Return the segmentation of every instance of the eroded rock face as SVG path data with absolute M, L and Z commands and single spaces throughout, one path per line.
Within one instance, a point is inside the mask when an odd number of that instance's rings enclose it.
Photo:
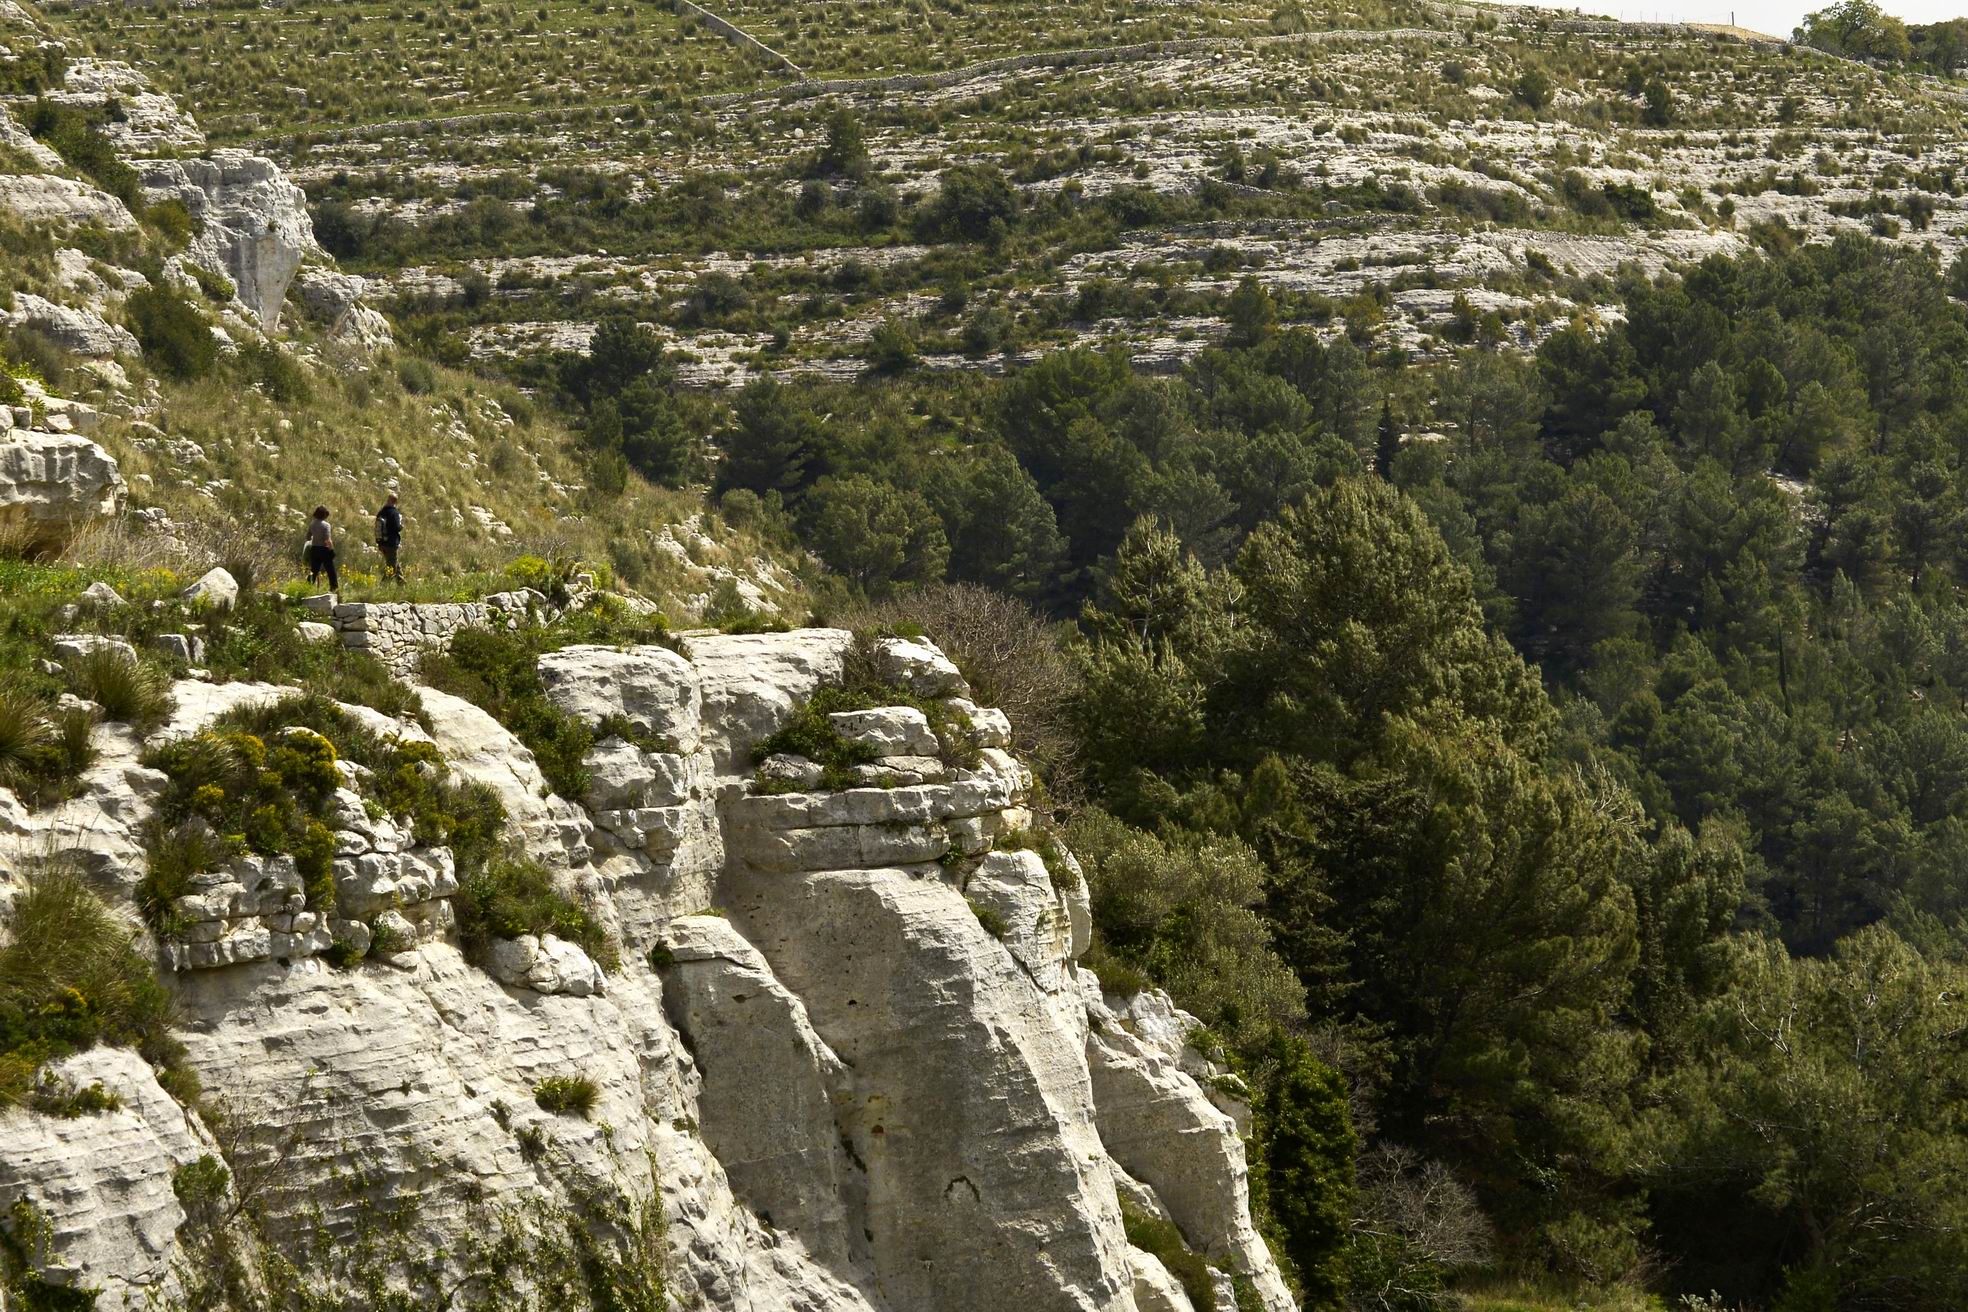
M 0 437 L 0 525 L 24 534 L 32 544 L 47 546 L 63 545 L 83 526 L 113 517 L 121 510 L 128 490 L 114 458 L 94 442 L 80 436 L 16 429 Z
M 183 203 L 201 228 L 188 253 L 195 262 L 226 274 L 234 283 L 238 300 L 268 329 L 276 328 L 286 291 L 305 258 L 323 256 L 314 236 L 304 191 L 287 179 L 273 161 L 238 150 L 220 149 L 208 157 L 146 161 L 140 179 L 151 200 L 176 199 Z
M 818 688 L 840 682 L 853 635 L 842 629 L 809 629 L 780 634 L 694 635 L 686 639 L 686 655 L 697 673 L 702 691 L 705 736 L 720 775 L 748 773 L 752 747 L 781 728 Z
M 130 231 L 137 228 L 137 221 L 121 200 L 89 184 L 47 174 L 0 175 L 0 208 L 9 211 L 29 225 L 62 228 L 96 225 L 111 231 Z
M 39 1271 L 48 1284 L 101 1290 L 95 1306 L 108 1312 L 145 1307 L 150 1296 L 168 1297 L 179 1289 L 172 1266 L 185 1213 L 173 1189 L 173 1172 L 217 1149 L 201 1127 L 160 1087 L 150 1067 L 132 1051 L 100 1048 L 50 1064 L 51 1075 L 79 1089 L 98 1084 L 122 1103 L 114 1110 L 66 1119 L 17 1108 L 0 1113 L 0 1198 L 29 1198 L 50 1227 L 50 1260 Z
M 803 1000 L 817 1030 L 852 1072 L 851 1097 L 836 1118 L 866 1168 L 866 1220 L 881 1288 L 898 1308 L 1019 1307 L 1118 1309 L 1132 1303 L 1132 1276 L 1112 1179 L 1095 1128 L 1084 1059 L 1011 955 L 986 932 L 959 892 L 931 874 L 888 869 L 831 871 L 792 877 L 756 876 L 744 885 L 737 914 L 784 983 Z
M 554 797 L 524 747 L 479 707 L 423 689 L 429 734 L 453 774 L 497 790 L 517 841 L 609 931 L 621 960 L 610 968 L 554 933 L 493 940 L 473 965 L 456 940 L 456 867 L 343 788 L 333 809 L 335 909 L 312 912 L 291 858 L 244 858 L 193 882 L 165 948 L 192 1065 L 244 1133 L 219 1143 L 237 1170 L 277 1145 L 281 1182 L 260 1195 L 271 1240 L 304 1255 L 315 1208 L 332 1233 L 347 1233 L 369 1203 L 338 1181 L 356 1160 L 379 1197 L 415 1200 L 407 1243 L 463 1255 L 493 1217 L 541 1207 L 590 1227 L 605 1254 L 625 1251 L 624 1216 L 661 1209 L 673 1305 L 748 1312 L 937 1312 L 986 1307 L 1201 1312 L 1156 1260 L 1127 1245 L 1118 1202 L 1175 1222 L 1193 1248 L 1249 1278 L 1273 1312 L 1290 1302 L 1250 1222 L 1242 1145 L 1210 1066 L 1184 1045 L 1184 1018 L 1165 1002 L 1108 1000 L 1073 961 L 1086 945 L 1085 884 L 1065 854 L 992 849 L 1000 835 L 1030 827 L 1028 772 L 996 746 L 968 764 L 922 756 L 922 785 L 755 796 L 750 748 L 843 670 L 848 634 L 817 630 L 692 640 L 690 660 L 660 648 L 567 650 L 541 662 L 555 704 L 595 722 L 623 720 L 593 748 L 586 805 Z M 168 1174 L 214 1146 L 151 1082 L 147 1102 L 100 1126 L 30 1117 L 31 1166 L 0 1164 L 0 1182 L 61 1203 L 63 1244 L 49 1275 L 168 1292 L 169 1266 L 193 1250 Z M 76 808 L 114 831 L 95 865 L 129 896 L 141 872 L 143 825 L 165 780 L 136 766 L 136 736 L 105 725 L 102 755 Z M 162 738 L 198 731 L 227 709 L 283 695 L 271 685 L 185 683 Z M 917 715 L 886 709 L 847 726 L 892 746 L 934 750 Z M 927 696 L 961 697 L 961 679 L 932 648 L 893 668 Z M 542 1081 L 574 1075 L 594 1082 L 587 1115 L 541 1106 Z M 424 729 L 351 708 L 373 731 L 420 739 Z M 151 1078 L 130 1053 L 100 1053 L 127 1083 Z M 0 789 L 0 831 L 49 819 L 27 815 Z M 367 959 L 335 967 L 329 943 Z

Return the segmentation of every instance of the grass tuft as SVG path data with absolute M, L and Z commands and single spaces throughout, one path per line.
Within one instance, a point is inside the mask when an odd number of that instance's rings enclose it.
M 598 1102 L 599 1090 L 594 1081 L 584 1076 L 553 1076 L 542 1080 L 534 1086 L 535 1101 L 541 1109 L 553 1114 L 570 1114 L 587 1118 Z
M 168 677 L 161 669 L 116 647 L 103 645 L 67 662 L 66 673 L 75 694 L 100 705 L 106 719 L 121 722 L 146 735 L 159 729 L 170 715 L 174 705 Z

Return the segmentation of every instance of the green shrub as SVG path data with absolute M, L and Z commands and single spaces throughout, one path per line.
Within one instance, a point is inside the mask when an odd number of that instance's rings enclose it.
M 586 795 L 591 780 L 583 759 L 593 743 L 593 733 L 579 718 L 560 711 L 546 700 L 535 666 L 544 639 L 540 630 L 513 631 L 468 629 L 456 635 L 448 651 L 427 656 L 419 673 L 428 685 L 476 703 L 495 717 L 530 750 L 555 793 L 574 800 Z
M 39 1075 L 27 1099 L 27 1105 L 37 1113 L 71 1120 L 86 1115 L 97 1115 L 120 1109 L 124 1104 L 122 1097 L 98 1081 L 80 1087 L 73 1081 L 44 1070 Z
M 1002 939 L 1009 931 L 1010 927 L 1002 915 L 995 909 L 981 904 L 971 899 L 966 899 L 967 904 L 982 928 L 994 938 Z
M 174 917 L 174 902 L 189 892 L 193 876 L 217 868 L 238 854 L 237 846 L 201 821 L 168 827 L 154 820 L 146 838 L 146 869 L 137 891 L 138 908 L 151 928 L 166 938 L 174 936 L 180 928 Z
M 168 677 L 160 668 L 117 647 L 101 645 L 65 663 L 65 672 L 76 695 L 99 704 L 106 719 L 125 723 L 142 734 L 152 733 L 167 720 L 174 706 Z
M 171 934 L 170 905 L 187 890 L 192 875 L 227 862 L 243 848 L 264 856 L 291 852 L 311 909 L 324 913 L 334 905 L 334 834 L 327 823 L 342 776 L 338 763 L 343 756 L 367 772 L 359 775 L 366 805 L 410 828 L 417 843 L 451 847 L 461 878 L 484 868 L 499 844 L 505 813 L 495 793 L 484 786 L 451 779 L 439 752 L 429 743 L 375 735 L 335 702 L 316 693 L 297 692 L 276 702 L 229 711 L 204 732 L 161 745 L 144 755 L 145 762 L 171 778 L 157 805 L 147 838 L 148 870 L 139 891 L 141 906 L 154 929 Z
M 187 1211 L 195 1213 L 216 1203 L 224 1198 L 231 1186 L 230 1173 L 221 1160 L 212 1154 L 204 1154 L 196 1160 L 177 1167 L 173 1172 L 172 1181 L 174 1194 Z
M 170 1000 L 151 967 L 132 947 L 131 936 L 73 870 L 58 865 L 33 870 L 6 916 L 5 946 L 0 948 L 0 1106 L 17 1105 L 36 1088 L 36 1072 L 46 1062 L 104 1043 L 136 1047 L 154 1063 L 173 1064 L 182 1054 L 169 1034 Z
M 241 373 L 249 383 L 256 386 L 271 399 L 284 404 L 305 401 L 312 394 L 307 372 L 288 352 L 271 343 L 255 342 L 241 349 L 239 360 Z
M 1121 1208 L 1125 1234 L 1129 1244 L 1155 1257 L 1184 1289 L 1193 1305 L 1198 1308 L 1215 1308 L 1214 1279 L 1208 1262 L 1190 1248 L 1179 1230 L 1172 1222 L 1140 1212 L 1123 1200 Z
M 1079 964 L 1094 973 L 1103 991 L 1124 998 L 1130 998 L 1153 987 L 1154 982 L 1145 971 L 1129 962 L 1111 954 L 1097 935 Z
M 72 707 L 58 712 L 19 676 L 0 679 L 0 787 L 11 789 L 22 802 L 32 807 L 51 804 L 76 795 L 81 789 L 80 776 L 96 759 L 92 736 L 96 716 L 85 708 Z
M 114 146 L 100 131 L 89 113 L 75 107 L 38 99 L 28 108 L 23 121 L 30 134 L 51 147 L 69 164 L 133 208 L 140 208 L 142 197 L 137 174 L 117 156 Z
M 823 772 L 820 787 L 831 790 L 854 787 L 853 767 L 873 762 L 879 753 L 872 745 L 847 739 L 835 728 L 822 707 L 810 703 L 796 712 L 789 722 L 754 748 L 755 760 L 761 762 L 774 755 L 787 754 L 806 758 L 822 766 Z
M 466 878 L 461 875 L 460 890 L 454 902 L 462 945 L 468 958 L 482 965 L 487 960 L 492 940 L 550 933 L 577 944 L 606 969 L 614 966 L 617 954 L 599 923 L 585 910 L 557 890 L 549 873 L 535 861 L 505 856 Z
M 218 359 L 218 345 L 204 317 L 178 293 L 155 283 L 131 295 L 125 303 L 132 327 L 145 353 L 146 360 L 154 367 L 175 378 L 188 381 L 210 375 Z
M 599 1090 L 594 1081 L 586 1076 L 553 1076 L 542 1080 L 534 1086 L 535 1101 L 541 1109 L 554 1114 L 571 1114 L 586 1118 L 598 1102 Z
M 148 205 L 141 216 L 164 240 L 166 245 L 174 249 L 182 249 L 201 231 L 201 225 L 182 200 L 174 197 Z

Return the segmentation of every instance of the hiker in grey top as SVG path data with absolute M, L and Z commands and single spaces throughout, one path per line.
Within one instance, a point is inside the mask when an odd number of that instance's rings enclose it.
M 339 580 L 333 536 L 329 522 L 330 512 L 325 506 L 316 506 L 307 530 L 306 555 L 309 583 L 313 584 L 325 571 L 330 592 L 339 592 Z

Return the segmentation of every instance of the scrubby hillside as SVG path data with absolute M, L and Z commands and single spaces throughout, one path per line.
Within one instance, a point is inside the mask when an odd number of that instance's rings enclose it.
M 0 237 L 8 256 L 0 281 L 7 401 L 38 427 L 55 397 L 56 429 L 86 431 L 120 462 L 137 528 L 88 549 L 165 565 L 215 549 L 266 577 L 295 571 L 308 510 L 326 503 L 344 526 L 345 562 L 357 585 L 380 563 L 367 547 L 368 520 L 388 490 L 403 492 L 415 593 L 465 596 L 518 556 L 591 563 L 684 615 L 776 605 L 800 593 L 783 547 L 699 513 L 697 499 L 656 489 L 628 471 L 597 479 L 591 454 L 558 419 L 511 388 L 443 369 L 398 346 L 360 279 L 342 275 L 317 243 L 303 193 L 267 158 L 209 146 L 197 122 L 128 63 L 94 57 L 11 5 L 0 38 L 11 53 L 0 67 Z
M 0 1184 L 25 1200 L 0 1220 L 0 1279 L 28 1301 L 118 1306 L 951 1309 L 1946 1308 L 1964 1304 L 1963 835 L 1968 833 L 1968 297 L 1959 82 L 1732 32 L 1463 6 L 1189 4 L 548 4 L 0 8 L 0 242 L 5 627 L 0 629 Z M 301 515 L 332 506 L 347 569 L 339 598 L 295 578 Z M 378 582 L 366 518 L 386 487 L 404 495 L 409 582 Z

